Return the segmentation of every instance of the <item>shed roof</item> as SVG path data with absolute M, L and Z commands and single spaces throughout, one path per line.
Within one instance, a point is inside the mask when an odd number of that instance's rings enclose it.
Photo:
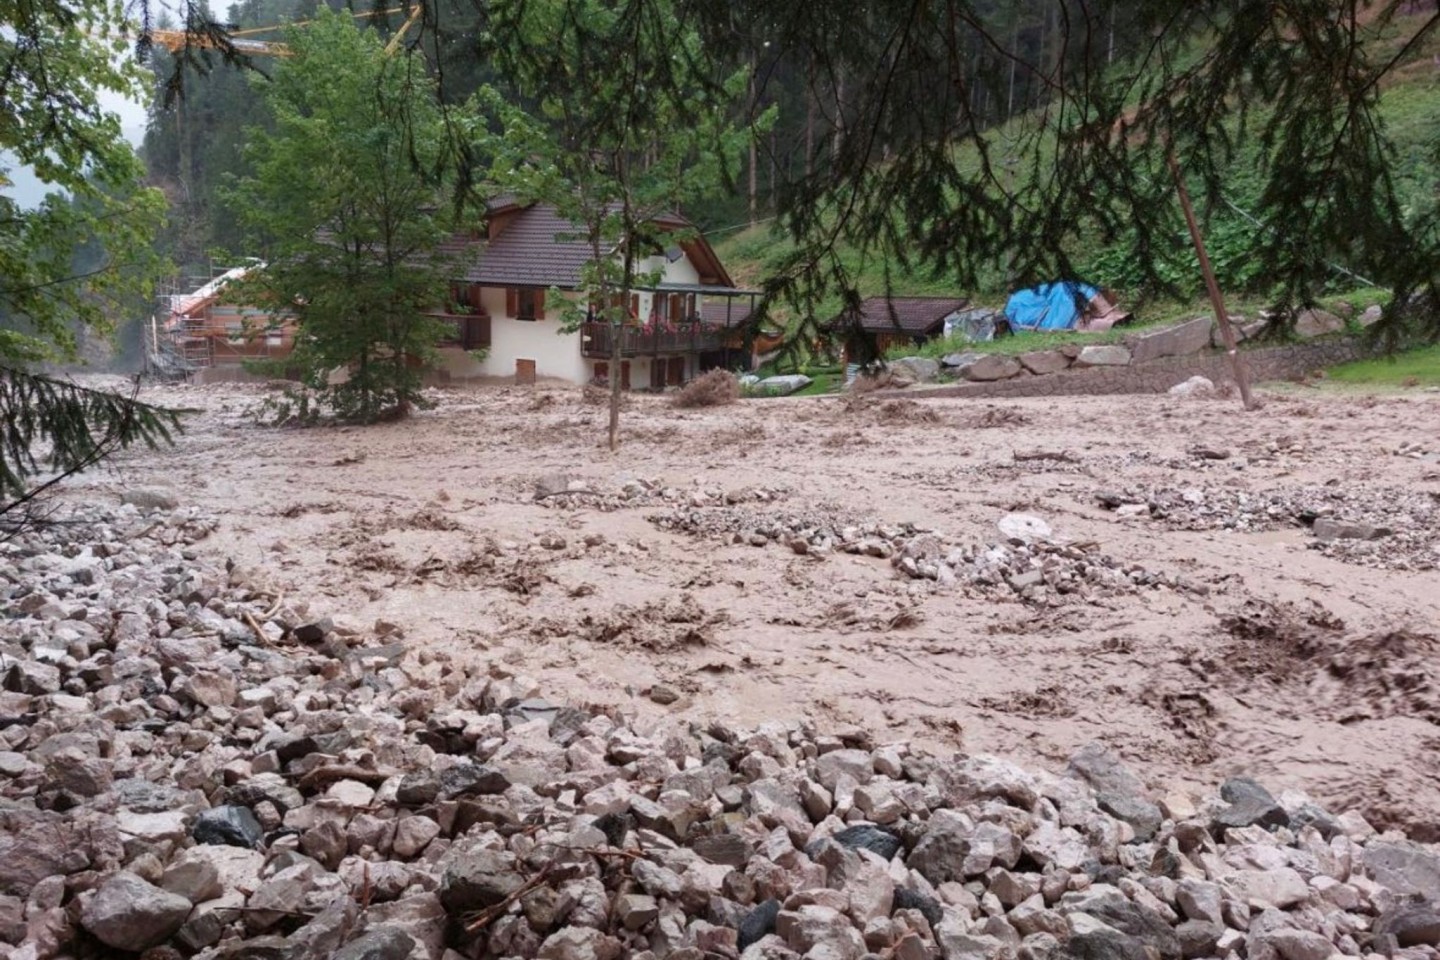
M 949 315 L 968 306 L 969 301 L 962 298 L 928 297 L 870 297 L 861 302 L 859 309 L 860 328 L 867 332 L 901 332 L 913 335 L 930 334 Z

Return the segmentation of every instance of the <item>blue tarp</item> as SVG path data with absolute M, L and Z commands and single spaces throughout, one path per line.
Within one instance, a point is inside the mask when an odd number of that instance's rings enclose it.
M 1100 292 L 1096 287 L 1080 282 L 1062 281 L 1015 292 L 1007 302 L 1004 312 L 1011 331 L 1056 330 L 1068 330 L 1076 328 L 1088 303 Z

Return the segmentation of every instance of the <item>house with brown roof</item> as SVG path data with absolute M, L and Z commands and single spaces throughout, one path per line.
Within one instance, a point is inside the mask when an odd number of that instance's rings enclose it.
M 860 335 L 870 339 L 874 356 L 881 356 L 890 348 L 915 346 L 944 335 L 946 320 L 965 310 L 970 304 L 964 298 L 942 297 L 881 297 L 863 299 L 855 313 L 839 315 L 832 322 L 832 328 L 848 334 L 846 350 L 847 360 L 860 351 L 854 350 L 848 340 Z
M 441 375 L 453 379 L 483 379 L 528 382 L 546 378 L 578 383 L 609 380 L 613 331 L 608 322 L 584 322 L 578 330 L 565 331 L 563 303 L 549 302 L 557 288 L 562 296 L 577 296 L 591 252 L 576 226 L 563 219 L 552 207 L 500 198 L 489 203 L 484 221 L 477 230 L 452 234 L 433 254 L 452 278 L 447 301 L 428 312 L 448 328 L 439 345 Z M 680 385 L 709 369 L 753 366 L 756 343 L 746 339 L 745 328 L 758 294 L 736 287 L 709 243 L 682 217 L 671 214 L 656 221 L 661 230 L 674 233 L 676 241 L 637 264 L 637 274 L 659 273 L 654 288 L 633 291 L 629 306 L 631 321 L 620 330 L 622 360 L 619 375 L 625 388 L 646 389 Z M 274 318 L 226 299 L 225 285 L 245 272 L 241 269 L 175 301 L 168 327 L 176 337 L 184 336 L 192 365 L 226 367 L 238 374 L 243 361 L 288 356 L 298 332 L 291 318 Z
M 578 383 L 609 380 L 614 331 L 608 322 L 583 322 L 575 332 L 564 330 L 563 305 L 548 301 L 557 289 L 562 296 L 578 296 L 584 269 L 592 254 L 578 227 L 562 218 L 553 207 L 501 198 L 489 205 L 483 241 L 463 252 L 463 264 L 452 287 L 452 299 L 466 315 L 448 317 L 458 324 L 454 345 L 442 351 L 445 372 L 456 378 L 513 379 L 523 383 L 546 378 Z M 619 375 L 625 388 L 644 389 L 680 385 L 712 367 L 749 366 L 742 328 L 757 295 L 736 287 L 708 242 L 677 214 L 658 219 L 657 226 L 676 235 L 676 242 L 636 265 L 639 273 L 657 272 L 660 279 L 652 288 L 634 291 L 629 304 L 630 322 L 620 331 L 622 359 Z

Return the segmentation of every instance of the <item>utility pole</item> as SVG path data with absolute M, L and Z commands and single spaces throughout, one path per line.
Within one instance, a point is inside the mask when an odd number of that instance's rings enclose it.
M 1239 353 L 1234 330 L 1230 322 L 1225 303 L 1206 250 L 1190 197 L 1172 143 L 1167 148 L 1167 163 L 1173 178 L 1215 315 L 1231 365 L 1233 375 L 1240 392 L 1244 409 L 1248 411 L 1258 409 L 1252 393 L 1249 373 L 1243 358 Z

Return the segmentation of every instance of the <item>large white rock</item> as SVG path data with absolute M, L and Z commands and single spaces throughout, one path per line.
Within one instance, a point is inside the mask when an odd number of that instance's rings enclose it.
M 802 390 L 813 382 L 811 378 L 801 374 L 792 374 L 764 378 L 755 384 L 755 389 L 759 392 L 776 395 L 787 395 Z

